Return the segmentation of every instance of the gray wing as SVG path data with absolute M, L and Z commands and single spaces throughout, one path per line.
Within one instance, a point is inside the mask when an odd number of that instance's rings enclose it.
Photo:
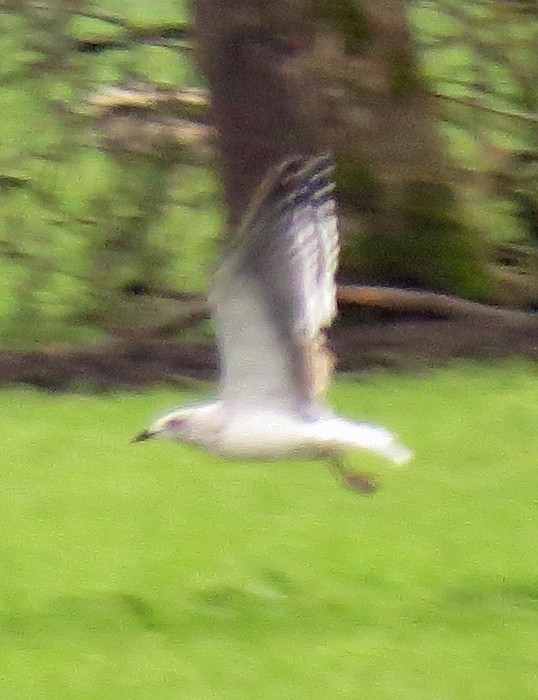
M 332 367 L 332 358 L 325 349 L 323 329 L 329 326 L 336 313 L 336 292 L 334 279 L 338 255 L 338 233 L 334 199 L 333 164 L 329 155 L 316 157 L 297 158 L 283 163 L 269 173 L 262 183 L 227 254 L 216 273 L 210 298 L 215 318 L 222 365 L 222 399 L 228 401 L 307 406 L 326 388 Z

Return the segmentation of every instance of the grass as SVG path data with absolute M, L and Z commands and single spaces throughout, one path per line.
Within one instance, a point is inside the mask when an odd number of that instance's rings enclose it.
M 371 461 L 362 466 L 383 472 L 385 486 L 374 498 L 357 497 L 340 488 L 321 464 L 225 465 L 193 450 L 163 443 L 130 445 L 127 439 L 164 408 L 191 398 L 163 390 L 136 396 L 50 396 L 23 390 L 3 391 L 2 488 L 0 498 L 1 561 L 0 592 L 0 696 L 12 699 L 187 700 L 293 699 L 444 700 L 529 700 L 536 697 L 538 600 L 537 511 L 538 391 L 534 366 L 512 365 L 504 367 L 466 366 L 420 376 L 373 377 L 359 384 L 341 381 L 332 394 L 335 405 L 347 415 L 378 420 L 394 428 L 416 450 L 417 458 L 406 470 L 392 472 Z

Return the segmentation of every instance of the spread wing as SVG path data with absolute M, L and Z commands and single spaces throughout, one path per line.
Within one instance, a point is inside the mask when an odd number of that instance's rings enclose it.
M 329 326 L 336 312 L 335 273 L 338 255 L 338 233 L 334 199 L 333 164 L 329 155 L 289 159 L 269 172 L 256 193 L 240 228 L 216 274 L 210 299 L 215 317 L 222 365 L 222 398 L 228 402 L 259 403 L 266 401 L 281 405 L 307 406 L 327 387 L 333 360 L 325 348 L 323 329 Z

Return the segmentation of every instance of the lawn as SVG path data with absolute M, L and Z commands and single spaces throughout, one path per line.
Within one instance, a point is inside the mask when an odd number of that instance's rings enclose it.
M 538 516 L 537 512 L 538 388 L 536 367 L 521 364 L 501 367 L 466 366 L 415 376 L 378 376 L 356 383 L 342 381 L 334 388 L 333 401 L 347 415 L 378 420 L 398 431 L 418 455 L 410 466 L 397 472 L 365 458 L 363 467 L 382 472 L 384 487 L 375 497 L 359 497 L 341 489 L 321 464 L 246 465 L 221 463 L 190 449 L 162 443 L 130 445 L 128 439 L 164 408 L 190 398 L 165 389 L 140 395 L 92 396 L 51 396 L 23 390 L 3 390 L 2 487 L 0 494 L 0 528 L 3 534 L 0 588 L 0 697 L 12 700 L 150 700 L 333 699 L 400 700 L 532 700 L 538 686 Z

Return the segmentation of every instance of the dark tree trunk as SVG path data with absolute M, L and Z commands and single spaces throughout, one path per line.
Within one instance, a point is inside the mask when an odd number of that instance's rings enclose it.
M 314 115 L 313 125 L 327 140 L 336 154 L 338 162 L 338 186 L 347 236 L 340 273 L 348 281 L 365 281 L 434 289 L 479 298 L 491 291 L 481 263 L 477 236 L 464 225 L 454 184 L 457 174 L 447 155 L 447 146 L 438 128 L 435 98 L 422 82 L 416 62 L 416 53 L 407 12 L 410 3 L 398 0 L 314 0 L 319 34 L 315 51 L 311 52 L 300 69 L 309 88 L 303 91 L 303 113 Z
M 286 76 L 286 66 L 297 50 L 309 42 L 311 29 L 304 20 L 304 3 L 276 3 L 265 0 L 198 0 L 195 4 L 195 15 L 200 62 L 211 87 L 212 122 L 218 131 L 221 169 L 229 220 L 232 225 L 240 218 L 253 192 L 268 168 L 284 156 L 313 150 L 312 138 L 299 120 L 295 106 L 293 82 Z
M 406 2 L 400 0 L 296 0 L 276 3 L 269 0 L 197 0 L 195 7 L 200 59 L 212 91 L 213 121 L 220 134 L 221 166 L 230 224 L 236 223 L 267 167 L 286 154 L 329 148 L 335 152 L 342 218 L 346 234 L 341 275 L 348 282 L 363 281 L 425 287 L 475 297 L 484 296 L 489 290 L 474 235 L 462 225 L 454 185 L 455 173 L 446 155 L 446 146 L 437 128 L 434 98 L 419 79 Z

